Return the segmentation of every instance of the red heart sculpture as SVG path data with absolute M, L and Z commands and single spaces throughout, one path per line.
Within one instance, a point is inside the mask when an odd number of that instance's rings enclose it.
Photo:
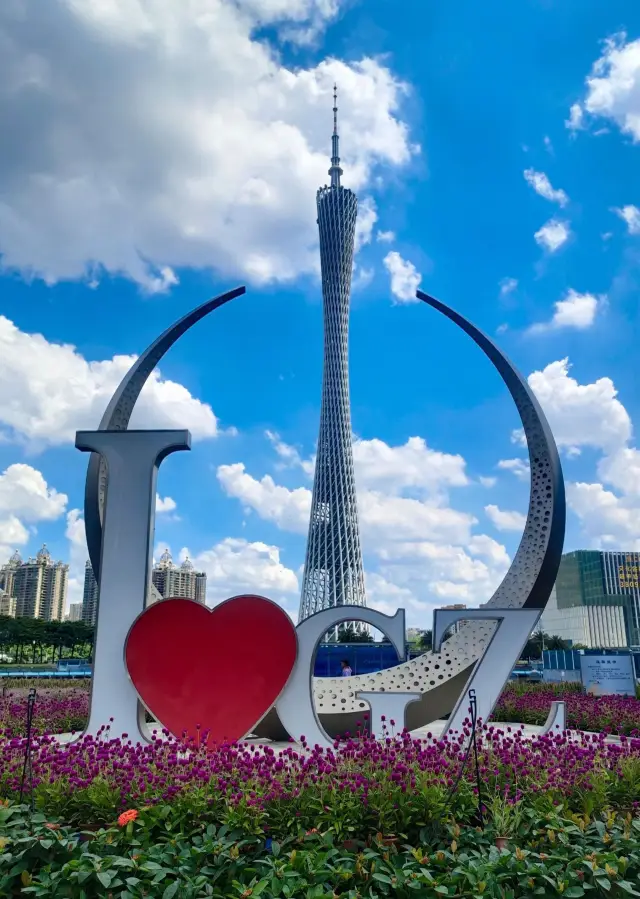
M 292 621 L 282 609 L 272 601 L 258 596 L 244 595 L 227 600 L 213 609 L 188 599 L 169 599 L 157 602 L 140 615 L 130 629 L 125 645 L 125 660 L 129 675 L 140 698 L 149 711 L 178 739 L 185 732 L 200 742 L 206 730 L 209 743 L 234 742 L 248 734 L 275 702 L 287 683 L 297 656 L 297 634 Z

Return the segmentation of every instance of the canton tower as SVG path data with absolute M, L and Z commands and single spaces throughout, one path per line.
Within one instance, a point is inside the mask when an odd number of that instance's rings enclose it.
M 337 125 L 337 91 L 334 85 L 332 152 L 329 185 L 318 189 L 317 200 L 324 320 L 324 357 L 321 413 L 311 512 L 299 615 L 299 621 L 326 608 L 345 605 L 366 605 L 354 476 L 349 390 L 348 350 L 349 309 L 357 204 L 356 194 L 342 186 Z M 362 630 L 362 625 L 356 625 L 355 630 Z

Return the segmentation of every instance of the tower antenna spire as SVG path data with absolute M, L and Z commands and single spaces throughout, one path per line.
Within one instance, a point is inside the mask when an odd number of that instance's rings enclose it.
M 334 82 L 333 95 L 334 104 L 333 107 L 333 123 L 332 146 L 331 166 L 328 173 L 331 178 L 331 187 L 340 187 L 340 178 L 344 171 L 340 168 L 339 145 L 339 138 L 337 126 L 337 114 L 338 110 L 337 101 L 337 86 Z

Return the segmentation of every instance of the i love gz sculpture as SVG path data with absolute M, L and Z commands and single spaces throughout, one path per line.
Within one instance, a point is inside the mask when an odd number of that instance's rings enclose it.
M 89 722 L 85 733 L 96 735 L 109 721 L 111 735 L 127 734 L 132 740 L 147 739 L 143 721 L 145 706 L 174 736 L 209 734 L 210 744 L 239 739 L 251 733 L 274 738 L 305 736 L 309 744 L 330 745 L 334 734 L 354 729 L 355 721 L 370 713 L 372 731 L 379 735 L 384 717 L 413 730 L 449 713 L 447 731 L 460 731 L 468 714 L 469 689 L 476 690 L 478 717 L 486 721 L 550 595 L 561 559 L 566 517 L 563 476 L 556 445 L 544 415 L 526 381 L 491 340 L 458 313 L 420 291 L 416 296 L 461 327 L 493 363 L 517 405 L 528 446 L 531 474 L 529 510 L 522 540 L 505 578 L 488 602 L 477 610 L 441 610 L 435 613 L 433 651 L 376 674 L 339 679 L 313 678 L 315 653 L 325 633 L 343 621 L 359 620 L 384 632 L 402 658 L 405 652 L 405 611 L 389 616 L 360 606 L 331 608 L 307 618 L 296 627 L 278 605 L 261 596 L 232 597 L 212 610 L 188 599 L 169 599 L 145 608 L 152 558 L 157 470 L 170 454 L 190 449 L 189 431 L 129 431 L 128 424 L 136 401 L 149 375 L 170 347 L 197 321 L 245 292 L 241 286 L 198 307 L 167 330 L 137 359 L 114 395 L 96 432 L 77 432 L 76 448 L 91 453 L 85 488 L 85 524 L 90 558 L 99 586 Z M 445 644 L 441 641 L 452 624 L 465 621 Z M 242 634 L 242 657 L 237 658 L 237 635 Z

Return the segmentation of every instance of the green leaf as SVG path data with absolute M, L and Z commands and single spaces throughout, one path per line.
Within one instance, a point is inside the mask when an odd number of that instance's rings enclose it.
M 272 841 L 271 846 L 271 854 L 276 858 L 280 855 L 281 849 L 280 843 L 276 841 Z
M 384 874 L 375 872 L 372 876 L 374 880 L 383 883 L 390 885 L 392 882 L 390 877 Z
M 634 889 L 634 885 L 630 882 L 626 880 L 618 881 L 617 886 L 628 894 L 633 895 L 640 896 L 640 894 Z
M 449 895 L 449 892 L 447 887 L 443 885 L 439 885 L 435 887 L 435 892 L 441 895 Z
M 146 861 L 143 866 L 145 870 L 151 872 L 161 870 L 162 866 L 156 862 L 150 861 Z
M 112 881 L 112 877 L 110 873 L 106 872 L 97 872 L 96 876 L 99 881 L 105 888 L 109 888 Z
M 607 891 L 610 891 L 611 887 L 611 883 L 609 879 L 605 877 L 595 877 L 594 879 L 598 886 Z
M 165 888 L 161 899 L 174 899 L 179 887 L 179 883 L 180 882 L 176 881 Z
M 581 886 L 577 885 L 571 887 L 566 890 L 563 894 L 566 899 L 576 899 L 585 895 L 585 889 Z

